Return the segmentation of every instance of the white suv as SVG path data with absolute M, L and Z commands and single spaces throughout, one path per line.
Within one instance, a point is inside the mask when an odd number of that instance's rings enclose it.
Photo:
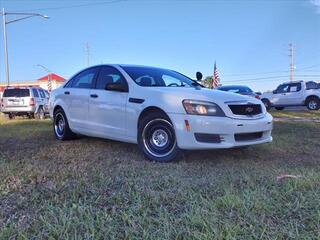
M 277 89 L 271 92 L 266 92 L 261 95 L 261 99 L 267 109 L 274 107 L 278 110 L 282 110 L 286 107 L 297 106 L 306 106 L 310 110 L 320 110 L 320 86 L 315 82 L 311 81 L 307 82 L 301 81 L 292 81 L 290 82 L 284 83 L 278 86 Z
M 129 65 L 101 65 L 88 68 L 74 75 L 64 86 L 53 91 L 50 100 L 50 114 L 53 119 L 53 128 L 56 138 L 60 140 L 66 140 L 71 138 L 76 134 L 112 139 L 132 143 L 137 143 L 142 151 L 149 159 L 157 161 L 169 161 L 176 157 L 181 149 L 210 149 L 239 147 L 270 142 L 272 141 L 272 116 L 268 113 L 260 100 L 232 93 L 206 89 L 196 82 L 181 74 L 171 70 L 150 67 Z
M 44 119 L 47 112 L 48 114 L 48 104 L 49 96 L 47 92 L 43 89 L 39 87 L 8 87 L 4 89 L 3 95 L 1 99 L 1 111 L 11 119 L 17 116 L 28 116 L 30 119 L 35 117 L 40 119 Z

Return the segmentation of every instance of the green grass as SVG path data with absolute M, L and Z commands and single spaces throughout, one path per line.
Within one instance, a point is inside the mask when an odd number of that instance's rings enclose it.
M 315 118 L 320 119 L 320 110 L 316 111 L 310 111 L 306 110 L 300 111 L 302 110 L 297 111 L 283 110 L 280 111 L 276 110 L 271 110 L 270 112 L 274 117 L 294 118 Z
M 59 142 L 53 138 L 50 120 L 42 121 L 17 119 L 9 122 L 0 118 L 0 239 L 170 239 L 320 239 L 320 141 L 320 125 L 316 123 L 275 123 L 273 143 L 251 147 L 246 149 L 186 152 L 182 158 L 175 162 L 166 164 L 153 163 L 144 159 L 135 145 L 92 138 L 81 138 L 73 141 Z M 299 179 L 287 179 L 279 183 L 275 177 L 283 173 L 299 175 Z

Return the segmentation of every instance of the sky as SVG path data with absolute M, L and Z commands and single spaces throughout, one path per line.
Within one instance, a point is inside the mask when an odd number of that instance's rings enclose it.
M 7 25 L 9 61 L 10 65 L 10 81 L 34 80 L 47 74 L 36 64 L 41 64 L 57 74 L 68 78 L 80 70 L 88 66 L 87 61 L 86 42 L 89 46 L 89 66 L 104 63 L 116 63 L 137 64 L 174 69 L 194 79 L 196 71 L 201 71 L 204 76 L 212 75 L 215 60 L 216 62 L 222 85 L 237 84 L 248 85 L 256 91 L 275 89 L 278 84 L 289 80 L 289 42 L 294 45 L 295 80 L 320 80 L 320 0 L 148 0 L 93 0 L 89 1 L 67 0 L 0 0 L 0 7 L 9 12 L 30 12 L 48 15 L 50 19 L 35 17 Z M 5 83 L 3 39 L 1 35 L 0 42 L 0 82 Z M 11 21 L 16 16 L 10 16 Z

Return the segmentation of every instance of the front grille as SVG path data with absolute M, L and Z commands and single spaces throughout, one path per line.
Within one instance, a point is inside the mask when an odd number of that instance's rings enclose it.
M 263 134 L 263 132 L 255 132 L 253 133 L 239 133 L 234 135 L 235 141 L 249 141 L 256 140 L 262 138 Z
M 248 116 L 257 115 L 262 113 L 262 108 L 260 104 L 248 104 L 244 105 L 229 105 L 229 107 L 233 113 L 233 114 L 238 115 L 244 115 Z
M 223 138 L 218 134 L 214 134 L 198 133 L 194 133 L 194 135 L 196 139 L 198 142 L 211 143 L 221 143 L 222 140 L 223 142 Z

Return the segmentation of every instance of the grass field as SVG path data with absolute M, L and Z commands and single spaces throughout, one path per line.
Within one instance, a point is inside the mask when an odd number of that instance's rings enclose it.
M 311 111 L 305 110 L 301 111 L 291 111 L 281 110 L 283 111 L 272 110 L 271 112 L 274 117 L 278 117 L 293 118 L 309 118 L 320 119 L 320 111 Z
M 66 142 L 59 142 L 54 139 L 49 120 L 41 121 L 17 119 L 9 122 L 1 118 L 0 126 L 0 239 L 170 239 L 320 239 L 320 123 L 306 123 L 276 122 L 274 128 L 274 141 L 270 144 L 257 146 L 245 149 L 186 152 L 182 158 L 172 163 L 162 164 L 146 161 L 134 145 L 100 139 L 84 138 Z M 300 176 L 296 179 L 275 180 L 279 174 L 292 174 Z

